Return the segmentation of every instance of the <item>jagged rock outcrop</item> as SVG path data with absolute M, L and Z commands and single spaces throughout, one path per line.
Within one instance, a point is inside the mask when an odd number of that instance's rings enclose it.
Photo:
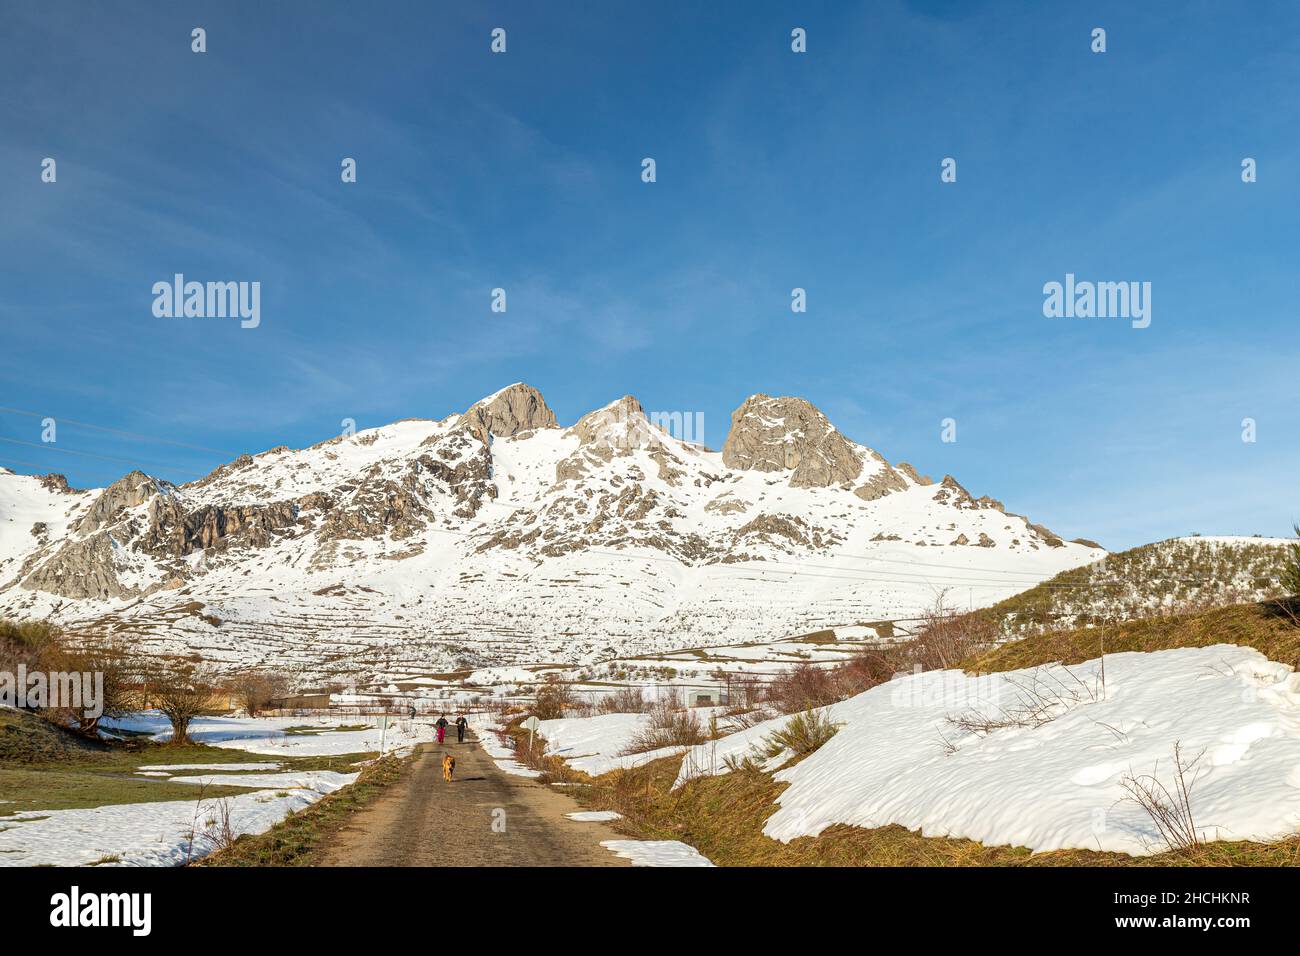
M 733 415 L 731 428 L 723 448 L 723 461 L 728 467 L 762 472 L 791 471 L 791 487 L 821 488 L 838 485 L 852 488 L 856 496 L 865 501 L 873 501 L 893 492 L 905 490 L 909 485 L 905 476 L 874 451 L 851 441 L 836 429 L 821 411 L 803 399 L 752 395 Z
M 485 444 L 489 444 L 489 436 L 510 437 L 535 429 L 558 427 L 554 413 L 546 404 L 539 390 L 522 383 L 516 383 L 471 406 L 458 420 L 457 424 L 466 426 L 473 435 Z
M 803 399 L 756 394 L 750 397 L 733 413 L 730 430 L 722 451 L 723 463 L 731 468 L 764 472 L 791 471 L 790 486 L 795 487 L 825 487 L 855 481 L 863 472 L 863 461 L 858 448 L 841 434 L 818 409 Z
M 579 449 L 556 464 L 556 482 L 579 480 L 592 470 L 637 450 L 645 451 L 656 464 L 659 478 L 674 485 L 682 476 L 683 461 L 673 449 L 664 430 L 650 421 L 638 400 L 630 394 L 608 405 L 584 416 L 567 432 L 579 438 Z
M 901 473 L 910 479 L 913 483 L 924 486 L 930 485 L 934 483 L 932 479 L 928 476 L 922 475 L 910 464 L 906 462 L 900 462 L 894 466 L 895 470 Z
M 68 494 L 77 493 L 70 487 L 66 477 L 58 473 L 51 473 L 40 477 L 40 484 L 48 490 Z
M 206 505 L 188 513 L 173 500 L 160 497 L 151 502 L 148 511 L 148 525 L 139 539 L 140 549 L 159 557 L 181 557 L 196 551 L 236 545 L 254 548 L 268 547 L 277 534 L 295 526 L 298 509 L 293 502 L 275 502 L 262 505 Z
M 161 481 L 137 470 L 131 472 L 111 485 L 102 492 L 86 514 L 77 524 L 75 530 L 81 534 L 90 534 L 113 522 L 121 511 L 142 504 L 153 495 L 168 493 L 175 488 L 169 482 Z
M 449 498 L 457 504 L 449 513 L 462 518 L 473 517 L 486 499 L 497 497 L 496 487 L 491 481 L 491 458 L 487 445 L 470 438 L 468 430 L 457 429 L 424 446 L 429 451 L 412 459 L 399 476 L 389 476 L 381 466 L 372 466 L 354 486 L 343 485 L 323 520 L 319 536 L 322 541 L 374 538 L 386 535 L 394 540 L 405 539 L 424 529 L 439 511 L 438 503 Z
M 854 489 L 854 495 L 866 501 L 874 501 L 892 492 L 905 490 L 908 486 L 907 481 L 897 471 L 886 464 L 866 481 Z

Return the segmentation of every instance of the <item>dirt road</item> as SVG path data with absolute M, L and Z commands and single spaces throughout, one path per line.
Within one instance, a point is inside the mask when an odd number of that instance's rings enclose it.
M 429 744 L 421 747 L 411 771 L 372 805 L 359 812 L 325 852 L 324 866 L 621 866 L 629 864 L 598 844 L 603 840 L 624 838 L 604 824 L 575 822 L 563 815 L 581 808 L 558 789 L 500 771 L 472 736 L 464 743 Z M 456 776 L 451 784 L 442 780 L 441 759 L 445 751 L 457 758 Z

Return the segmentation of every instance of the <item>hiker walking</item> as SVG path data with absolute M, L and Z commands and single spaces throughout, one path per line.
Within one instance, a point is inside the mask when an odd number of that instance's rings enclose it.
M 458 743 L 463 743 L 468 724 L 467 718 L 463 715 L 460 715 L 455 722 L 458 738 Z
M 437 740 L 437 744 L 443 744 L 445 740 L 446 729 L 449 725 L 445 715 L 441 715 L 435 724 Z

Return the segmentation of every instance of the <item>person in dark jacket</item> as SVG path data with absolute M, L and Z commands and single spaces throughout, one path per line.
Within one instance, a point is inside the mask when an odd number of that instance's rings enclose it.
M 465 716 L 461 715 L 457 719 L 455 723 L 457 729 L 458 739 L 458 743 L 463 743 L 465 738 L 465 734 L 468 726 L 468 722 Z

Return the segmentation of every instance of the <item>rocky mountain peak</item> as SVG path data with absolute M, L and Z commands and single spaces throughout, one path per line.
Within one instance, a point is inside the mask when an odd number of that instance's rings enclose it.
M 73 494 L 75 490 L 71 488 L 66 477 L 59 473 L 50 473 L 39 477 L 40 484 L 49 491 L 66 494 Z
M 657 444 L 656 437 L 659 431 L 652 428 L 640 402 L 632 395 L 626 395 L 604 407 L 584 415 L 572 428 L 571 432 L 577 435 L 582 445 L 605 443 L 620 448 L 642 448 L 650 444 Z
M 756 394 L 749 397 L 733 414 L 730 430 L 722 451 L 724 464 L 733 469 L 767 472 L 792 471 L 790 482 L 792 487 L 823 487 L 856 481 L 863 471 L 863 456 L 866 451 L 845 438 L 815 406 L 803 399 Z
M 511 385 L 477 402 L 461 415 L 456 424 L 465 426 L 486 445 L 490 436 L 509 437 L 531 430 L 557 427 L 556 416 L 537 389 L 520 382 Z
M 82 534 L 93 533 L 111 522 L 121 510 L 142 504 L 154 495 L 172 488 L 169 483 L 154 478 L 136 469 L 113 483 L 101 493 L 77 525 L 76 530 Z

